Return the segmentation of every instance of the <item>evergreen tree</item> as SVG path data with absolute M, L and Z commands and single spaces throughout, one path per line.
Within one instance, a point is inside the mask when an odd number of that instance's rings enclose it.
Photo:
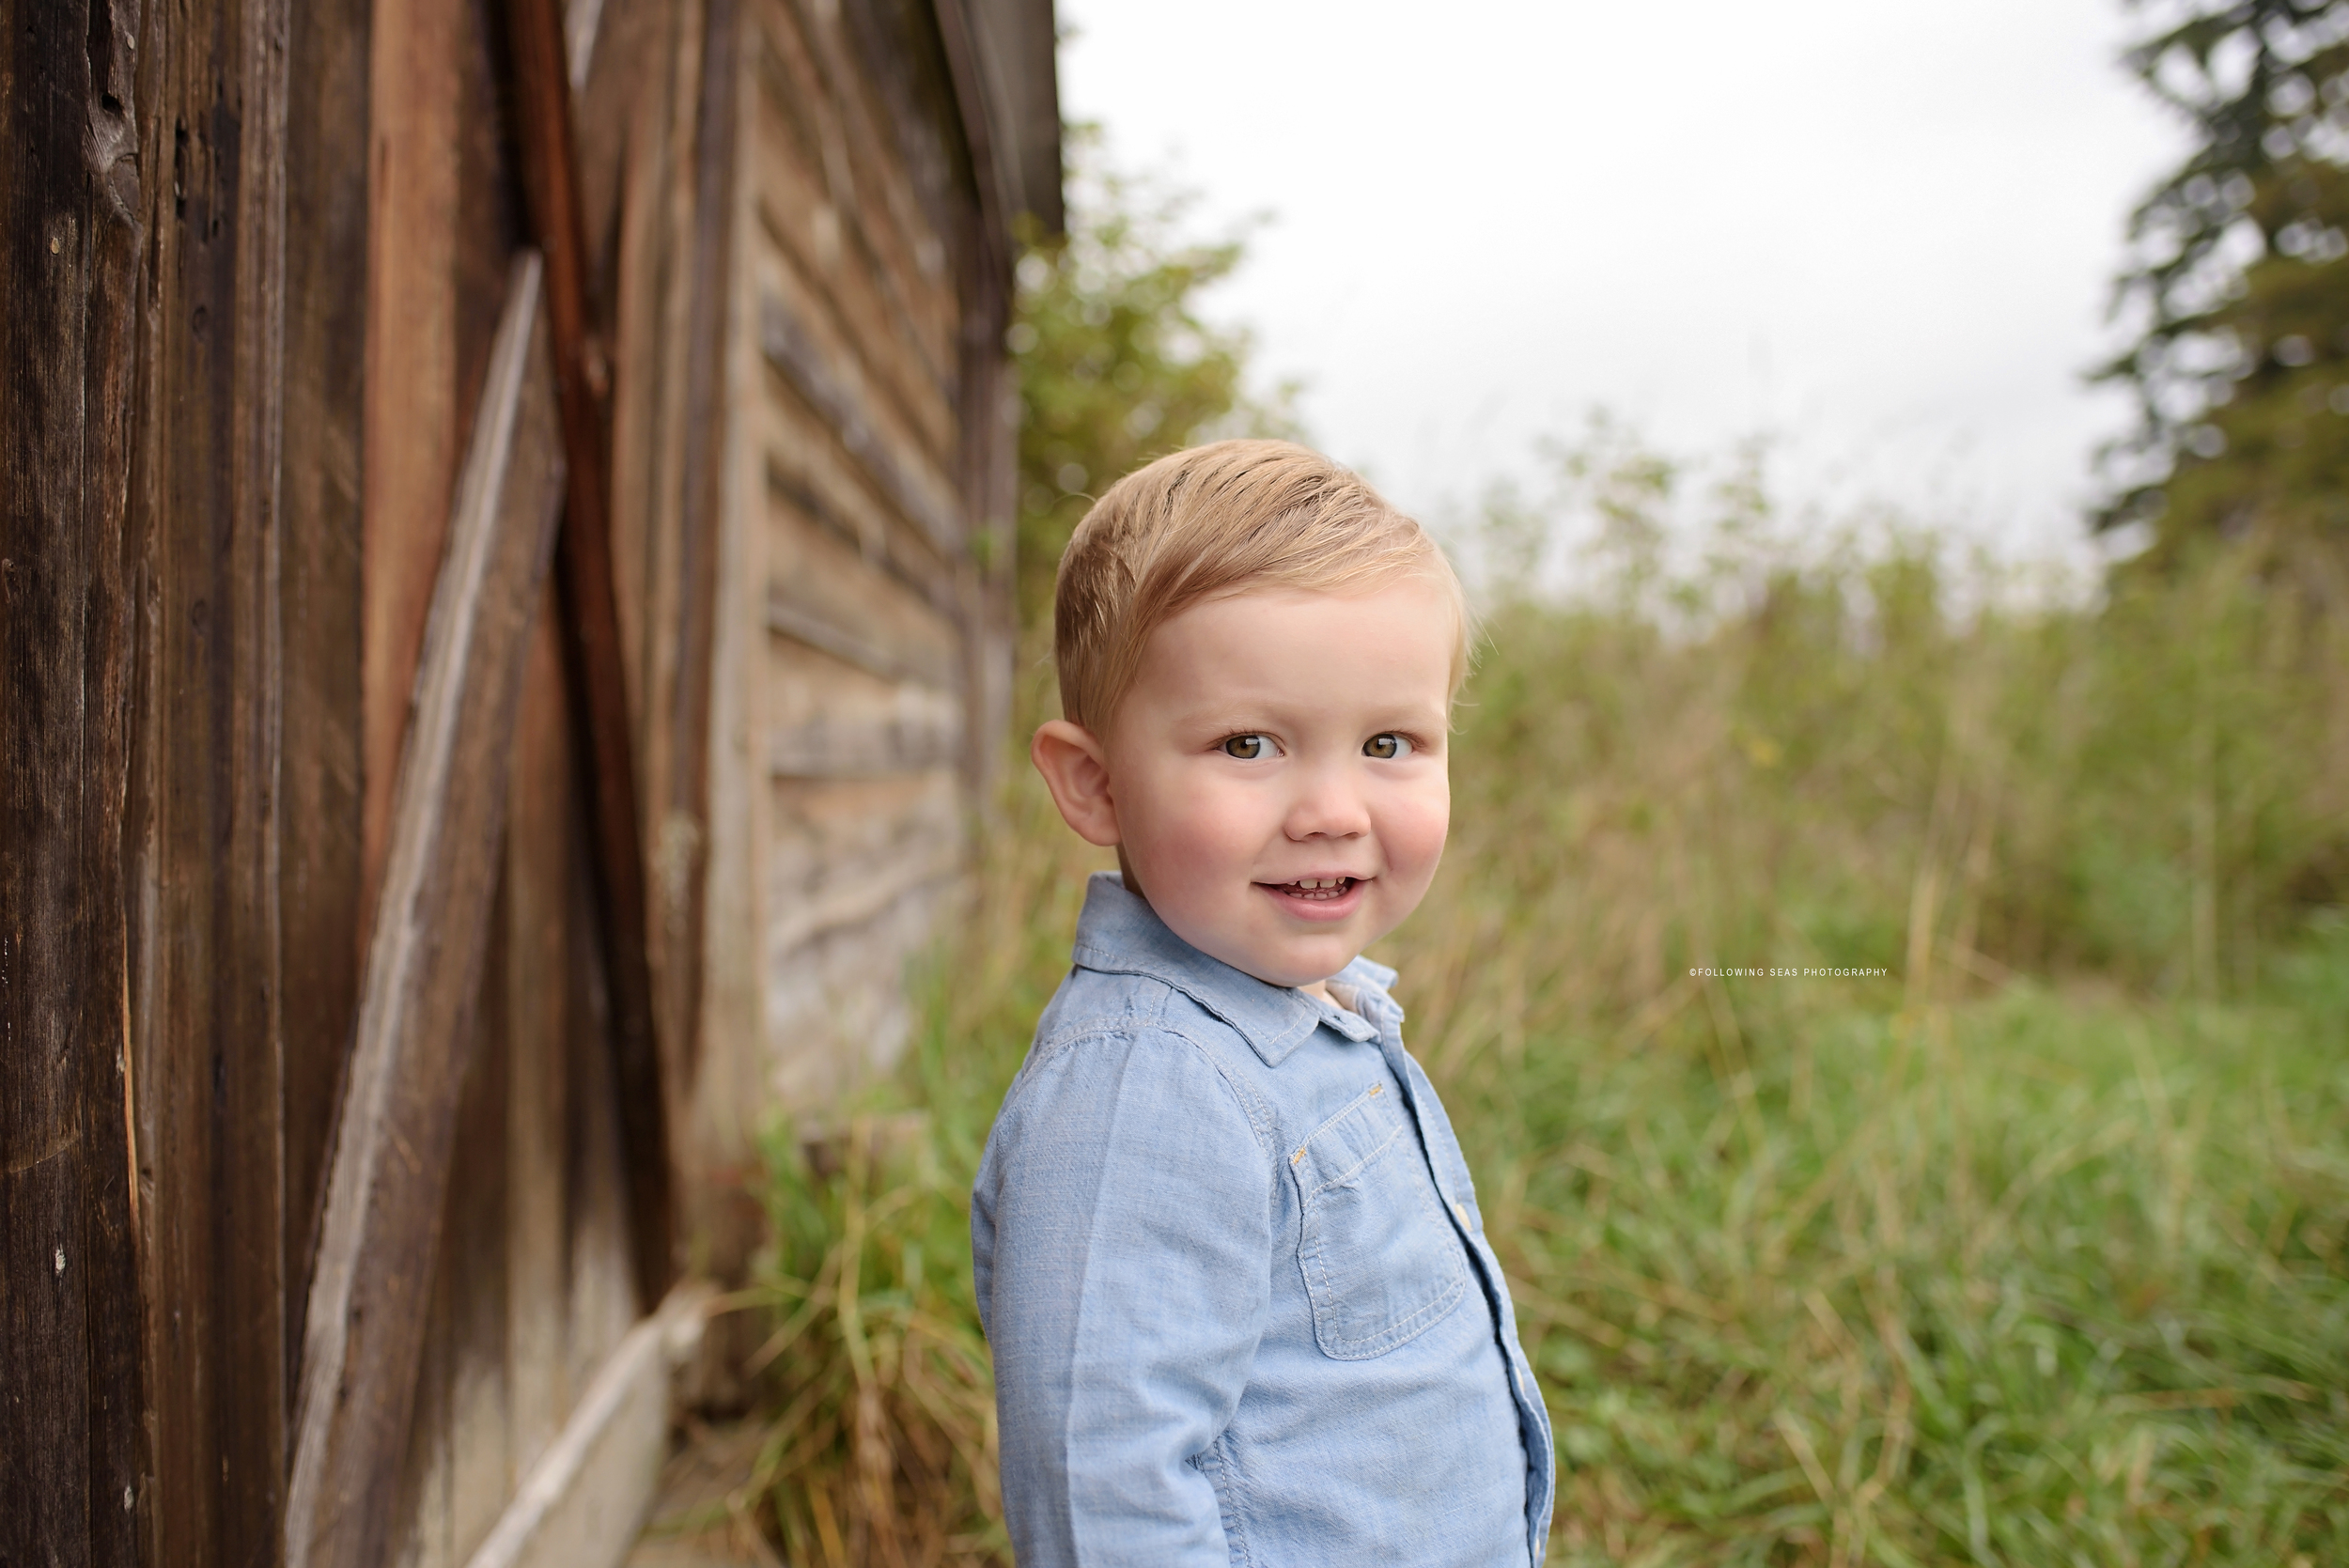
M 2136 433 L 2107 455 L 2111 497 L 2095 520 L 2103 527 L 2144 519 L 2155 538 L 2143 561 L 2159 570 L 2175 567 L 2203 540 L 2253 541 L 2288 569 L 2331 580 L 2349 536 L 2349 0 L 2186 0 L 2126 56 L 2129 69 L 2158 98 L 2186 117 L 2196 136 L 2193 151 L 2145 200 L 2131 220 L 2132 263 L 2119 281 L 2119 304 L 2142 332 L 2135 345 L 2103 371 L 2136 391 L 2141 415 Z

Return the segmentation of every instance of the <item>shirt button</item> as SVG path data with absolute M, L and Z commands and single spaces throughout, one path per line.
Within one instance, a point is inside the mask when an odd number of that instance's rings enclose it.
M 1469 1227 L 1470 1223 L 1468 1212 L 1463 1204 L 1457 1201 L 1453 1201 L 1451 1207 L 1463 1227 Z

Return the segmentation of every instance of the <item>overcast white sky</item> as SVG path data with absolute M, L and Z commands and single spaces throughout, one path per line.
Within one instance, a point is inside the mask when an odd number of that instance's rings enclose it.
M 2115 67 L 2128 22 L 2117 0 L 1188 0 L 1180 7 L 1060 0 L 1064 111 L 1105 125 L 1115 163 L 1161 170 L 1203 193 L 1203 235 L 1267 211 L 1242 274 L 1215 297 L 1214 313 L 1255 327 L 1267 375 L 1302 377 L 1310 435 L 1425 516 L 1464 501 L 1501 472 L 1530 473 L 1532 436 L 1577 427 L 1590 405 L 1608 404 L 1672 450 L 1715 452 L 1756 430 L 1781 437 L 1785 485 L 1817 498 L 1884 497 L 2025 555 L 2061 554 L 2077 537 L 2090 448 L 2124 421 L 2116 397 L 2084 389 L 2079 373 L 2113 341 L 2102 315 L 2129 207 L 2184 141 Z

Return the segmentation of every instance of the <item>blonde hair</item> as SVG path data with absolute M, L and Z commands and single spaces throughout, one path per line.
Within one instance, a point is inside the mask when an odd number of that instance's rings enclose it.
M 1450 687 L 1455 695 L 1468 672 L 1470 625 L 1465 596 L 1439 547 L 1418 522 L 1396 509 L 1358 475 L 1319 454 L 1285 441 L 1231 440 L 1177 452 L 1126 475 L 1100 497 L 1079 525 L 1059 565 L 1055 592 L 1054 654 L 1064 718 L 1103 735 L 1139 672 L 1144 647 L 1156 628 L 1195 603 L 1261 585 L 1332 593 L 1368 593 L 1399 577 L 1418 576 L 1441 589 L 1453 607 L 1457 631 Z

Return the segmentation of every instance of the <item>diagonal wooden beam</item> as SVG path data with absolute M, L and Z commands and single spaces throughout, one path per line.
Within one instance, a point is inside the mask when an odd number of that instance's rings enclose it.
M 395 1484 L 407 1442 L 458 1110 L 494 895 L 521 677 L 562 500 L 564 473 L 537 255 L 524 251 L 514 265 L 436 581 L 396 789 L 390 852 L 366 960 L 356 1035 L 341 1098 L 306 1319 L 285 1521 L 287 1568 L 377 1568 L 386 1550 Z
M 621 1126 L 630 1179 L 631 1231 L 640 1299 L 648 1312 L 661 1299 L 675 1273 L 665 1075 L 653 1020 L 642 827 L 613 567 L 607 444 L 598 387 L 601 360 L 590 334 L 585 250 L 571 120 L 572 85 L 560 0 L 508 0 L 524 187 L 537 241 L 544 254 L 554 371 L 569 478 L 558 557 L 568 687 L 587 756 L 585 768 L 597 851 L 598 902 L 608 977 Z

